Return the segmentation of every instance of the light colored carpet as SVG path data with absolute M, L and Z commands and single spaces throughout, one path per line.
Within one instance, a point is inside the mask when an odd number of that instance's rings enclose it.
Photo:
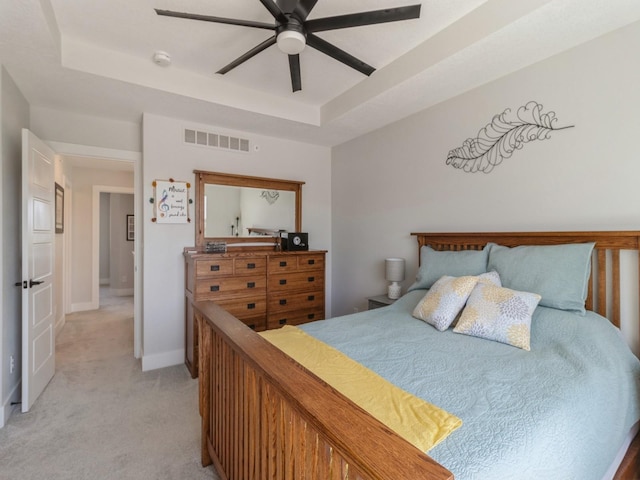
M 218 480 L 212 467 L 202 468 L 200 461 L 200 418 L 198 412 L 197 385 L 183 365 L 142 373 L 139 361 L 133 358 L 133 334 L 132 297 L 101 297 L 101 308 L 96 311 L 71 314 L 66 317 L 66 324 L 56 342 L 56 374 L 29 413 L 14 412 L 7 424 L 0 432 L 0 479 L 28 480 L 33 479 L 98 479 L 102 480 L 145 479 L 199 479 Z

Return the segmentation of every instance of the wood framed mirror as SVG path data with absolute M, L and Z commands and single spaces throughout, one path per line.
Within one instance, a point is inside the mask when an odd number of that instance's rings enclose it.
M 302 222 L 302 185 L 306 182 L 194 170 L 196 177 L 195 188 L 196 247 L 204 247 L 208 242 L 223 241 L 229 244 L 274 244 L 280 231 L 300 231 Z

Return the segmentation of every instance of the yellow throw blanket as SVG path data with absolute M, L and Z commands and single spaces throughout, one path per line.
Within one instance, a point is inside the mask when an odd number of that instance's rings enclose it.
M 460 419 L 437 407 L 397 387 L 367 368 L 330 346 L 316 339 L 294 326 L 285 326 L 280 329 L 261 332 L 263 337 L 308 369 L 391 429 L 425 453 L 436 445 L 462 424 Z

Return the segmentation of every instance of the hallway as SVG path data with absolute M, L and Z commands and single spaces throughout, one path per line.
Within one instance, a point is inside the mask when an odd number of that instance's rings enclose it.
M 29 413 L 14 412 L 4 429 L 0 429 L 0 478 L 29 479 L 168 479 L 216 479 L 212 467 L 202 468 L 200 462 L 200 418 L 198 412 L 197 381 L 192 379 L 183 365 L 147 372 L 141 372 L 140 361 L 133 358 L 133 297 L 114 297 L 103 295 L 98 310 L 67 315 L 65 325 L 56 342 L 56 374 Z

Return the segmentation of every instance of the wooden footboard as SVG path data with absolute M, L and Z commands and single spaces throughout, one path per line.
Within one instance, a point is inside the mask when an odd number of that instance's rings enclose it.
M 234 480 L 295 479 L 414 479 L 437 480 L 454 479 L 450 472 L 379 422 L 338 392 L 212 302 L 199 302 L 194 305 L 199 328 L 200 342 L 200 409 L 202 417 L 202 465 L 213 464 L 222 479 Z

